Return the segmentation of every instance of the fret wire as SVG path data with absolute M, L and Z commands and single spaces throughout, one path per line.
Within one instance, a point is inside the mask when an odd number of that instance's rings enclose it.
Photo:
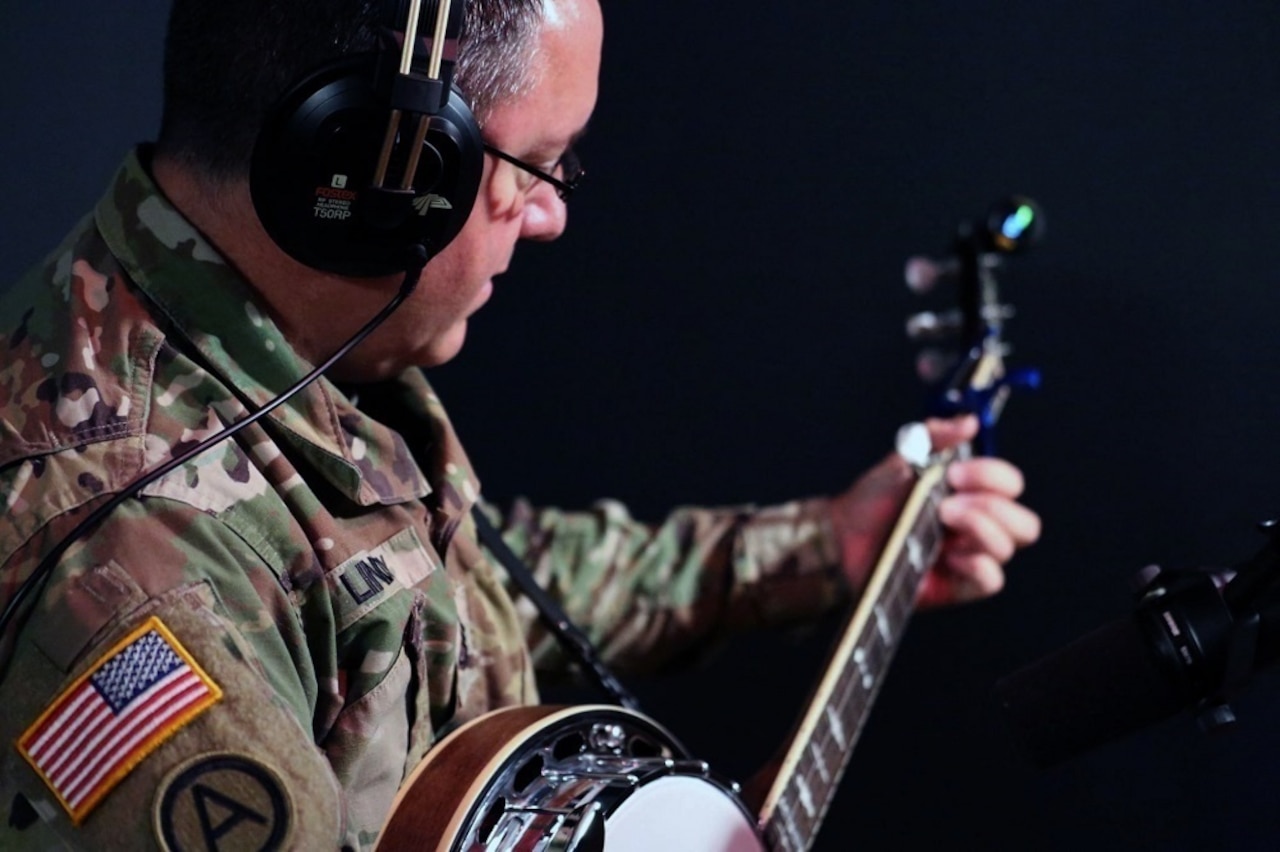
M 847 749 L 851 743 L 851 733 L 844 723 L 844 715 L 843 708 L 848 703 L 850 695 L 855 688 L 853 681 L 853 674 L 851 670 L 846 670 L 842 675 L 835 694 L 821 715 L 821 723 L 832 739 L 841 750 Z
M 824 785 L 831 784 L 831 772 L 829 768 L 824 750 L 819 744 L 816 738 L 811 738 L 809 742 L 809 751 L 814 769 L 818 772 L 819 778 Z
M 894 608 L 894 614 L 899 624 L 898 634 L 905 633 L 906 626 L 911 616 L 914 612 L 914 603 L 919 587 L 918 578 L 904 576 L 900 593 L 896 595 L 893 602 Z
M 811 759 L 807 761 L 808 766 L 801 774 L 805 777 L 806 782 L 815 794 L 815 801 L 821 803 L 827 799 L 827 792 L 832 779 L 831 771 L 824 758 L 819 757 L 817 753 L 813 753 Z
M 782 822 L 775 820 L 770 825 L 773 842 L 770 847 L 776 852 L 804 852 L 803 844 L 797 844 L 792 835 L 787 831 L 787 827 Z
M 844 755 L 844 751 L 837 748 L 833 754 L 830 746 L 835 744 L 829 742 L 828 746 L 824 746 L 823 751 L 826 760 L 824 761 L 832 780 L 828 783 L 834 784 L 839 777 Z
M 927 543 L 926 551 L 936 557 L 936 548 L 938 544 L 941 527 L 938 516 L 939 504 L 943 494 L 940 489 L 935 489 L 923 506 L 915 525 L 924 536 Z
M 919 571 L 914 570 L 910 557 L 905 552 L 898 560 L 897 570 L 891 579 L 885 595 L 886 599 L 894 606 L 895 612 L 903 602 L 911 603 L 913 599 L 914 591 L 923 575 L 923 570 Z M 921 544 L 915 532 L 907 538 L 917 549 L 916 557 L 923 569 L 927 569 L 930 557 L 928 549 Z
M 895 635 L 901 634 L 913 607 L 915 591 L 918 586 L 918 578 L 913 571 L 901 570 L 892 580 L 893 586 L 886 598 L 889 610 L 895 622 Z
M 823 764 L 827 774 L 827 778 L 816 778 L 812 772 L 803 773 L 810 786 L 810 794 L 815 813 L 809 820 L 815 828 L 826 812 L 848 758 L 859 727 L 857 713 L 848 712 L 856 704 L 853 700 L 863 691 L 861 680 L 852 669 L 847 669 L 838 677 L 833 700 L 827 705 L 839 727 L 841 736 L 837 738 L 831 715 L 823 713 L 810 743 L 823 750 Z M 779 802 L 785 801 L 788 794 L 800 795 L 797 781 L 801 774 L 797 773 L 789 782 Z
M 868 668 L 874 671 L 882 671 L 887 664 L 890 656 L 888 652 L 891 646 L 885 642 L 873 641 L 879 637 L 872 636 L 870 641 L 863 647 L 863 652 L 867 662 Z
M 802 774 L 797 773 L 794 787 L 796 812 L 798 820 L 805 836 L 812 836 L 820 812 L 821 804 L 814 795 L 814 791 Z M 819 789 L 819 793 L 826 792 Z
M 831 773 L 828 767 L 825 755 L 812 739 L 809 745 L 808 762 L 812 773 L 816 774 L 816 778 L 812 779 L 817 786 L 825 787 L 831 783 Z
M 787 801 L 785 793 L 779 802 L 781 809 L 785 817 L 785 823 L 784 827 L 787 831 L 790 840 L 793 841 L 797 850 L 803 850 L 805 847 L 803 836 L 799 833 L 795 821 L 795 814 L 792 803 Z
M 825 816 L 867 718 L 870 703 L 876 694 L 912 614 L 920 580 L 937 555 L 942 536 L 937 507 L 945 490 L 939 485 L 926 496 L 880 592 L 880 599 L 871 606 L 871 615 L 855 639 L 854 651 L 836 677 L 826 708 L 819 715 L 809 737 L 809 747 L 801 751 L 799 765 L 780 793 L 774 816 L 767 827 L 774 852 L 804 852 L 808 845 L 799 830 L 803 827 L 810 838 Z
M 821 757 L 821 761 L 826 771 L 825 785 L 831 787 L 838 781 L 845 750 L 841 749 L 833 739 L 829 738 L 820 743 L 815 739 L 810 742 L 816 744 Z
M 851 743 L 856 741 L 859 728 L 859 719 L 876 687 L 877 683 L 873 676 L 869 685 L 864 678 L 858 678 L 850 698 L 839 710 L 839 715 L 846 731 L 846 735 Z
M 902 623 L 904 627 L 910 616 L 914 611 L 915 599 L 924 575 L 923 571 L 919 573 L 913 572 L 902 572 L 899 581 L 899 587 L 895 596 L 895 602 L 901 607 L 902 617 Z M 928 566 L 935 557 L 926 548 L 924 559 L 927 572 Z
M 858 676 L 854 667 L 846 665 L 840 674 L 838 679 L 834 697 L 840 703 L 847 701 L 858 680 Z M 854 650 L 855 656 L 861 643 L 856 643 Z
M 940 541 L 939 531 L 936 520 L 928 529 L 921 530 L 922 546 L 929 560 L 936 559 L 938 554 Z
M 786 844 L 784 835 L 776 818 L 768 823 L 765 828 L 765 832 L 768 848 L 773 852 L 790 852 L 789 848 Z
M 804 771 L 805 778 L 813 795 L 813 800 L 818 809 L 818 814 L 814 818 L 814 832 L 817 833 L 817 827 L 826 815 L 836 792 L 836 784 L 840 783 L 840 777 L 844 773 L 845 761 L 841 759 L 847 755 L 837 755 L 835 761 L 827 761 L 826 756 L 820 757 L 815 756 L 815 760 L 809 760 L 809 768 Z
M 900 634 L 901 623 L 895 618 L 891 598 L 880 601 L 880 604 L 873 609 L 876 615 L 877 627 L 882 642 L 887 646 L 895 644 Z M 897 576 L 901 576 L 900 572 Z
M 837 687 L 831 703 L 837 708 L 838 715 L 843 716 L 843 708 L 855 697 L 860 679 L 860 674 L 855 667 L 847 665 L 837 681 Z M 855 657 L 858 651 L 855 647 Z

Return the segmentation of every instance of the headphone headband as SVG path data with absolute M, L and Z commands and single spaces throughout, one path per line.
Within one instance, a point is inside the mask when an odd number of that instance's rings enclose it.
M 420 247 L 433 257 L 458 233 L 472 209 L 482 173 L 483 149 L 478 126 L 452 79 L 463 15 L 463 0 L 450 3 L 446 21 L 439 21 L 440 0 L 423 3 L 417 17 L 430 35 L 406 37 L 418 29 L 411 17 L 417 4 L 408 0 L 393 2 L 397 34 L 378 52 L 344 57 L 322 65 L 292 87 L 270 113 L 255 146 L 250 176 L 251 196 L 264 228 L 281 249 L 300 262 L 320 270 L 356 277 L 384 276 L 403 271 Z M 405 51 L 405 41 L 412 41 L 413 52 Z

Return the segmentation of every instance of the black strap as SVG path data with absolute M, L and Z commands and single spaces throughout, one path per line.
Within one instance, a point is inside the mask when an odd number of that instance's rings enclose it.
M 575 658 L 589 677 L 618 703 L 631 710 L 640 710 L 639 702 L 612 673 L 600 658 L 591 642 L 568 617 L 558 603 L 538 584 L 531 571 L 509 547 L 477 503 L 471 511 L 480 541 L 497 557 L 524 595 L 534 603 L 543 621 L 570 655 Z

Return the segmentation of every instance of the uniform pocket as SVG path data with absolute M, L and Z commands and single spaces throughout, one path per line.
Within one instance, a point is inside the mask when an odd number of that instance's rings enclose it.
M 348 794 L 349 840 L 357 849 L 366 843 L 385 818 L 402 778 L 434 741 L 439 722 L 453 713 L 460 627 L 453 585 L 434 550 L 425 546 L 411 527 L 377 546 L 354 556 L 328 574 L 337 638 L 337 680 L 343 703 L 333 722 L 322 734 L 321 744 Z
M 412 668 L 408 654 L 402 649 L 380 683 L 356 702 L 344 708 L 323 746 L 329 762 L 347 790 L 347 843 L 361 849 L 368 837 L 379 829 L 385 819 L 402 779 L 405 756 L 409 750 L 410 718 L 406 711 Z

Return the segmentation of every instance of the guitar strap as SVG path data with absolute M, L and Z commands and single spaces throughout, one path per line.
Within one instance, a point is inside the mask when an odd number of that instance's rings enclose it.
M 556 637 L 562 646 L 578 663 L 586 675 L 603 691 L 625 708 L 636 711 L 640 709 L 638 700 L 630 693 L 607 667 L 588 638 L 570 619 L 558 603 L 539 585 L 532 572 L 508 546 L 477 503 L 471 509 L 480 540 L 499 560 L 520 590 L 536 607 L 542 620 Z

